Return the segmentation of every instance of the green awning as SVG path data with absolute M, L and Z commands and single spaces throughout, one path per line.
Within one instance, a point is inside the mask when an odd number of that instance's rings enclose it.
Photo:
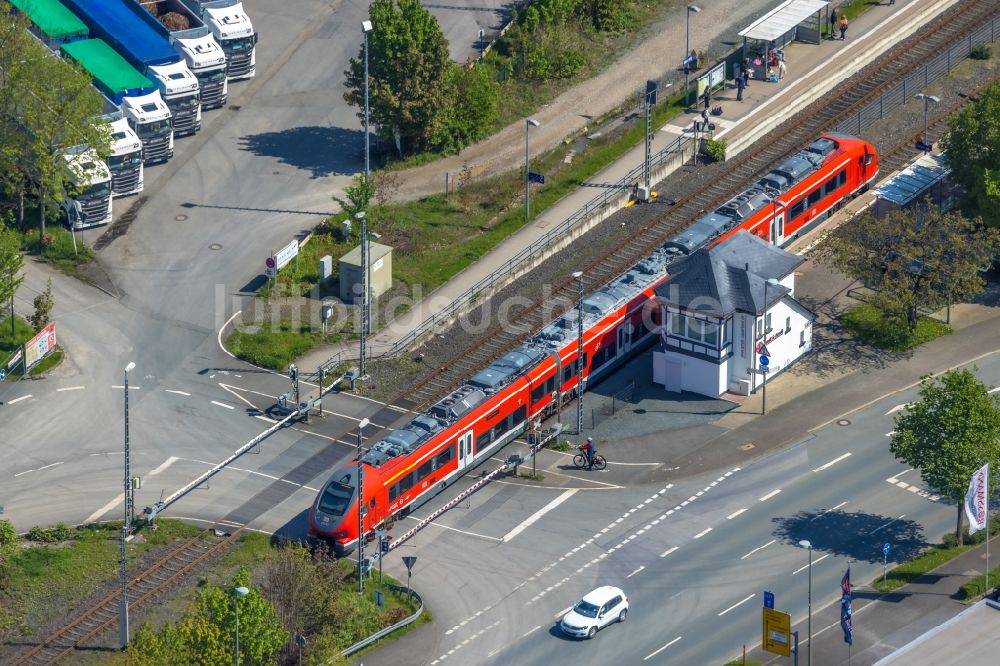
M 150 88 L 156 87 L 149 79 L 134 68 L 101 39 L 90 39 L 61 45 L 62 51 L 86 69 L 106 89 L 115 93 L 130 90 Z
M 58 0 L 9 0 L 13 5 L 30 19 L 41 31 L 48 38 L 61 40 L 89 36 L 89 31 L 87 26 Z

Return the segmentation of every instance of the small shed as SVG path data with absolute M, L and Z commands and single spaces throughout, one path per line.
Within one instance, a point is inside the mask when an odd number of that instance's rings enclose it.
M 873 206 L 873 212 L 877 218 L 891 211 L 901 209 L 929 197 L 933 203 L 948 211 L 956 205 L 955 186 L 948 178 L 951 172 L 943 156 L 938 154 L 924 154 L 907 167 L 873 190 L 876 200 Z
M 392 255 L 393 247 L 370 241 L 368 257 L 370 268 L 370 292 L 374 300 L 389 290 L 392 284 Z M 344 302 L 361 303 L 360 297 L 362 292 L 361 260 L 361 246 L 359 245 L 339 259 L 339 296 Z

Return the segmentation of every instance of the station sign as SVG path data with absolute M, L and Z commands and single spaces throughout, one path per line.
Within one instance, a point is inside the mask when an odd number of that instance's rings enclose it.
M 791 655 L 791 623 L 789 614 L 766 607 L 762 609 L 762 646 L 764 650 L 787 657 Z

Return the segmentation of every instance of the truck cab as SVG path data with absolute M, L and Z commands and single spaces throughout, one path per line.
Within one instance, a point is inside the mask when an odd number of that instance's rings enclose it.
M 121 101 L 121 107 L 129 124 L 135 132 L 142 143 L 143 149 L 142 157 L 144 166 L 165 162 L 172 158 L 174 150 L 174 141 L 171 111 L 161 97 L 158 89 L 143 95 L 123 97 Z
M 140 193 L 143 189 L 142 144 L 138 136 L 129 124 L 123 111 L 111 101 L 105 98 L 105 109 L 101 119 L 110 125 L 111 143 L 111 152 L 105 160 L 111 175 L 113 197 L 120 197 Z
M 112 219 L 112 186 L 110 170 L 93 149 L 75 146 L 62 155 L 65 161 L 64 188 L 64 195 L 60 204 L 61 212 L 67 224 L 74 230 L 109 224 Z
M 240 0 L 183 0 L 196 13 L 200 15 L 206 26 L 210 29 L 226 55 L 228 68 L 228 77 L 229 81 L 253 78 L 255 74 L 255 46 L 258 38 Z
M 149 66 L 148 73 L 155 81 L 165 102 L 173 117 L 173 130 L 175 136 L 186 136 L 196 133 L 201 127 L 200 85 L 198 80 L 182 60 L 171 64 Z
M 202 27 L 171 34 L 171 39 L 183 56 L 190 70 L 198 80 L 200 88 L 201 109 L 223 108 L 227 102 L 228 88 L 227 65 L 225 53 L 216 41 L 207 27 Z

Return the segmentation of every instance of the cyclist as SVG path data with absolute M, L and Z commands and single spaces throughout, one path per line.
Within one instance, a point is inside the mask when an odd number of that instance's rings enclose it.
M 588 437 L 585 443 L 580 447 L 584 452 L 586 456 L 588 465 L 588 471 L 592 471 L 593 466 L 596 453 L 596 447 L 592 437 Z

